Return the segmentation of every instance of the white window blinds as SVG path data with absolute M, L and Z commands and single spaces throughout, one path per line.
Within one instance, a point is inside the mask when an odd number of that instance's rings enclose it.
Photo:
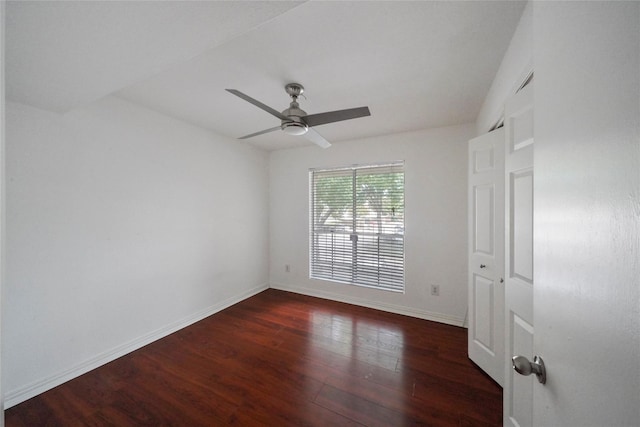
M 346 168 L 310 170 L 310 277 L 400 292 L 404 292 L 404 164 L 401 162 L 383 165 L 355 166 Z

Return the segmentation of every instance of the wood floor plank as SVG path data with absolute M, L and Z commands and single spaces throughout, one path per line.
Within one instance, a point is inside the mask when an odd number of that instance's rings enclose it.
M 368 399 L 358 394 L 351 393 L 336 387 L 325 384 L 315 401 L 322 406 L 357 422 L 367 426 L 378 426 L 383 427 L 417 425 L 419 422 L 406 412 L 396 410 L 385 405 Z M 452 425 L 456 425 L 456 420 L 457 414 L 451 414 L 451 418 L 446 421 Z
M 270 289 L 7 410 L 5 414 L 6 427 L 39 426 L 126 426 L 151 425 L 200 426 L 232 425 L 249 426 L 418 426 L 500 426 L 502 414 L 502 389 L 468 360 L 466 329 L 302 295 Z

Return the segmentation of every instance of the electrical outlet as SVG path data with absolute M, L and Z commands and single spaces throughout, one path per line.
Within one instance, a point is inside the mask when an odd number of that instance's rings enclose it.
M 286 273 L 290 273 L 290 266 L 291 265 L 287 264 L 285 266 L 285 271 Z
M 431 285 L 431 295 L 435 296 L 439 296 L 439 285 Z

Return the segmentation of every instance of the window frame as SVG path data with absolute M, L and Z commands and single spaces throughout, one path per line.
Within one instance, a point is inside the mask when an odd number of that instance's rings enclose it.
M 405 222 L 405 177 L 404 160 L 384 163 L 355 165 L 330 168 L 309 168 L 309 278 L 400 293 L 405 293 Z M 383 203 L 376 211 L 378 232 L 365 232 L 362 227 L 367 218 L 363 213 L 363 207 L 367 205 L 366 212 L 372 213 L 368 202 L 359 201 L 358 183 L 364 192 L 362 177 L 367 176 L 374 178 L 390 174 L 401 174 L 401 193 L 392 185 L 383 188 L 384 195 L 379 197 L 388 199 L 392 193 L 396 198 L 400 196 L 401 203 L 398 210 L 401 214 L 401 223 L 392 233 L 383 226 L 384 208 Z M 318 190 L 316 186 L 318 179 L 332 177 L 350 177 L 351 187 L 350 206 L 343 215 L 347 220 L 340 225 L 327 226 L 323 223 L 317 223 L 316 201 Z M 396 215 L 396 206 L 391 208 L 393 220 Z M 343 197 L 349 193 L 348 189 L 338 197 Z M 336 235 L 341 246 L 336 248 Z M 359 252 L 359 244 L 365 249 Z M 320 244 L 320 238 L 324 238 L 325 242 Z M 331 243 L 326 243 L 330 235 Z M 331 257 L 331 261 L 321 259 Z M 351 243 L 347 244 L 346 235 Z M 340 261 L 334 262 L 335 257 Z M 344 229 L 336 232 L 338 228 Z

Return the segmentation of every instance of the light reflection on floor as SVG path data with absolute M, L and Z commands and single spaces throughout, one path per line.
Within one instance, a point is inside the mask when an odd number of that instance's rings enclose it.
M 405 399 L 411 396 L 412 380 L 405 371 L 398 371 L 403 355 L 405 340 L 403 330 L 387 323 L 366 320 L 326 311 L 312 311 L 309 317 L 309 331 L 307 355 L 307 366 L 314 364 L 317 370 L 327 372 L 320 389 L 319 396 L 339 390 L 352 391 L 341 394 L 343 408 L 357 407 L 362 404 L 361 399 L 362 390 L 368 390 L 373 400 L 383 399 L 393 401 L 393 406 L 398 409 L 404 408 L 407 403 Z
M 403 332 L 399 329 L 386 325 L 382 325 L 358 319 L 355 320 L 347 316 L 325 312 L 312 312 L 310 317 L 312 338 L 310 342 L 312 346 L 379 367 L 390 370 L 395 371 L 399 359 L 402 355 L 404 340 Z

